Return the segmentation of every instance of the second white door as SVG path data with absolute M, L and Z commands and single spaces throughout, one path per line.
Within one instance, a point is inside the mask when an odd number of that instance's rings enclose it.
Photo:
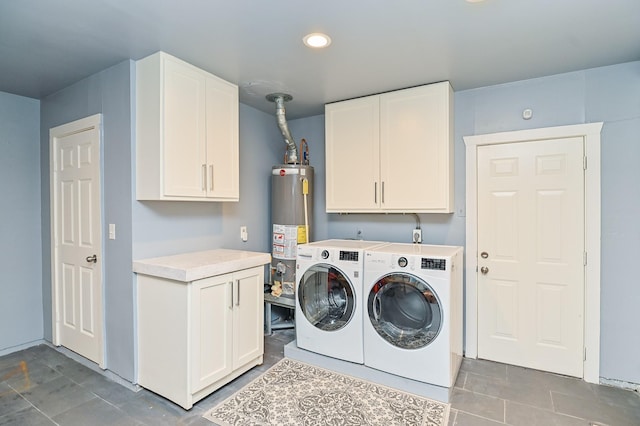
M 66 347 L 104 367 L 102 275 L 102 245 L 100 190 L 100 116 L 93 116 L 51 129 L 52 164 L 52 237 L 54 296 L 53 306 L 54 314 L 54 343 Z
M 578 377 L 583 377 L 584 279 L 585 246 L 584 241 L 584 184 L 583 139 L 578 137 L 561 139 L 481 146 L 477 150 L 478 195 L 478 357 Z

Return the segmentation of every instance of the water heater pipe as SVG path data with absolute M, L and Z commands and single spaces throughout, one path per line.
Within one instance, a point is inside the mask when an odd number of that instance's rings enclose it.
M 303 188 L 303 199 L 304 209 L 305 231 L 305 242 L 307 243 L 311 242 L 309 236 L 309 232 L 308 209 L 307 196 L 309 193 L 309 184 L 308 179 L 304 178 L 302 182 Z
M 266 100 L 276 103 L 276 114 L 277 122 L 284 139 L 284 141 L 287 145 L 287 153 L 286 157 L 289 164 L 298 164 L 298 151 L 294 140 L 288 128 L 284 103 L 293 99 L 291 95 L 280 93 L 274 93 L 266 96 Z

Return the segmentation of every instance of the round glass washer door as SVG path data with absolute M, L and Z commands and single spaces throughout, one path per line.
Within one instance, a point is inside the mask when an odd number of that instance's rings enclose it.
M 368 297 L 368 312 L 371 323 L 378 334 L 388 342 L 397 347 L 405 349 L 419 349 L 427 346 L 436 338 L 440 331 L 442 324 L 442 307 L 435 291 L 423 280 L 408 274 L 393 273 L 383 276 L 373 286 Z
M 349 323 L 354 313 L 355 303 L 354 290 L 353 286 L 345 274 L 334 266 L 326 264 L 316 264 L 307 270 L 301 278 L 298 284 L 298 296 L 299 305 L 307 320 L 318 329 L 325 331 L 335 331 L 343 328 Z

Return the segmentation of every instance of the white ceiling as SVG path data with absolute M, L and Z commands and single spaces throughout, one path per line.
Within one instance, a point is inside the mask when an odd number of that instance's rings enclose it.
M 0 91 L 40 99 L 79 80 L 129 58 L 139 59 L 158 50 L 163 50 L 239 85 L 241 102 L 271 113 L 275 107 L 263 97 L 271 92 L 287 92 L 295 98 L 286 105 L 288 118 L 297 118 L 323 113 L 324 103 L 449 79 L 456 91 L 606 65 L 640 60 L 640 0 L 487 0 L 481 3 L 469 3 L 464 0 L 328 0 L 313 2 L 309 0 L 0 0 Z M 301 44 L 303 35 L 317 31 L 326 32 L 334 40 L 328 49 L 312 50 Z

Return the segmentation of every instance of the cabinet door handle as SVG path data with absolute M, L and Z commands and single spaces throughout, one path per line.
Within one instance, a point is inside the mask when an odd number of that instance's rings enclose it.
M 202 164 L 202 191 L 206 191 L 206 164 Z
M 229 282 L 228 284 L 230 285 L 231 289 L 230 296 L 231 296 L 229 308 L 231 311 L 233 308 L 233 297 L 234 293 L 233 288 L 233 282 Z
M 384 186 L 384 181 L 382 181 L 381 196 L 381 201 L 382 203 L 386 202 L 384 200 L 385 196 L 384 198 L 385 191 L 384 190 L 385 184 Z
M 210 191 L 213 191 L 214 185 L 214 178 L 213 169 L 213 165 L 212 163 L 209 167 L 210 173 L 210 188 L 209 186 Z
M 374 182 L 374 204 L 377 204 L 377 182 Z
M 240 304 L 240 285 L 239 280 L 236 280 L 236 306 L 239 306 Z

